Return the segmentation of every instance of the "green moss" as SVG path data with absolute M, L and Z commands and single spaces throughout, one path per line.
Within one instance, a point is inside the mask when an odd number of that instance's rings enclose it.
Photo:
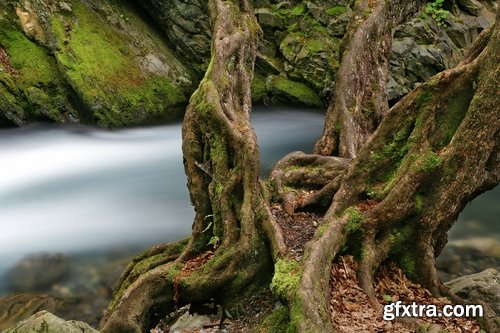
M 445 101 L 446 108 L 439 108 L 436 113 L 435 119 L 437 124 L 431 132 L 429 141 L 435 149 L 439 149 L 449 144 L 455 133 L 462 122 L 468 110 L 474 94 L 474 90 L 471 83 L 470 85 L 465 87 L 466 89 L 461 90 L 459 94 L 456 94 Z
M 337 6 L 329 8 L 328 8 L 325 13 L 331 16 L 338 16 L 343 14 L 347 12 L 347 7 L 343 6 Z
M 289 321 L 290 321 L 288 309 L 283 306 L 277 309 L 272 312 L 266 317 L 264 319 L 259 325 L 256 329 L 255 333 L 282 333 L 286 332 L 288 325 Z
M 415 275 L 416 262 L 414 256 L 409 253 L 406 251 L 402 253 L 402 254 L 399 261 L 400 266 L 406 274 L 410 277 L 414 277 Z
M 328 229 L 329 224 L 327 223 L 325 223 L 320 226 L 319 226 L 317 230 L 318 230 L 319 234 L 322 236 Z
M 14 30 L 2 30 L 0 32 L 0 43 L 6 50 L 10 57 L 10 64 L 20 73 L 20 84 L 24 87 L 40 84 L 45 84 L 56 81 L 58 77 L 57 67 L 53 59 L 48 56 L 47 51 L 28 39 L 22 32 Z
M 420 161 L 418 164 L 418 171 L 428 173 L 433 171 L 441 166 L 441 158 L 434 152 L 430 151 L 421 158 L 420 157 Z
M 363 216 L 359 211 L 359 210 L 353 207 L 349 207 L 345 212 L 348 216 L 348 221 L 345 227 L 345 231 L 346 230 L 348 234 L 351 234 L 359 231 L 362 230 Z
M 414 144 L 414 139 L 410 136 L 413 130 L 412 122 L 408 121 L 401 130 L 393 134 L 393 138 L 378 151 L 373 151 L 370 158 L 380 163 L 371 163 L 374 167 L 372 170 L 368 169 L 367 172 L 369 173 L 367 187 L 376 197 L 383 196 L 393 185 L 398 176 L 398 172 L 403 164 L 408 152 Z
M 296 292 L 298 286 L 300 281 L 301 275 L 302 270 L 300 264 L 296 261 L 292 259 L 288 259 L 279 259 L 275 264 L 275 270 L 270 287 L 270 288 L 274 295 L 275 295 L 281 299 L 287 299 Z
M 266 79 L 263 75 L 256 73 L 253 78 L 251 89 L 252 91 L 252 101 L 255 102 L 261 102 L 265 97 L 267 93 L 266 84 Z
M 299 298 L 298 297 L 294 297 L 294 298 L 291 305 L 290 306 L 290 322 L 288 327 L 286 331 L 286 333 L 295 333 L 299 332 L 298 327 L 300 323 L 304 322 L 305 318 L 304 317 L 304 311 L 301 303 Z
M 94 111 L 94 121 L 103 126 L 116 127 L 143 122 L 148 119 L 161 118 L 172 106 L 187 102 L 182 90 L 171 83 L 171 79 L 160 75 L 147 74 L 140 68 L 134 52 L 131 48 L 133 43 L 128 36 L 116 30 L 107 22 L 103 21 L 99 15 L 85 5 L 78 2 L 72 5 L 73 11 L 72 15 L 66 16 L 54 15 L 51 22 L 53 32 L 60 46 L 60 51 L 55 54 L 64 71 L 68 80 L 77 92 L 84 103 Z
M 272 92 L 275 94 L 283 96 L 287 99 L 292 102 L 299 103 L 310 106 L 314 106 L 318 107 L 322 105 L 321 101 L 318 95 L 308 86 L 303 83 L 290 80 L 284 77 L 280 76 L 270 76 L 267 80 L 267 90 Z
M 306 8 L 305 4 L 301 3 L 299 3 L 294 7 L 290 9 L 284 8 L 277 9 L 276 12 L 282 19 L 287 19 L 291 17 L 298 17 L 303 16 L 306 12 Z
M 419 113 L 421 109 L 431 101 L 433 95 L 431 91 L 427 90 L 424 90 L 416 99 L 416 108 Z
M 419 213 L 420 212 L 423 210 L 423 209 L 425 201 L 425 197 L 421 194 L 417 194 L 415 197 L 415 207 Z

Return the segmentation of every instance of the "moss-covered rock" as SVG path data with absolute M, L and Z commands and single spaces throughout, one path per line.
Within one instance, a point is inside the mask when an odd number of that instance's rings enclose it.
M 58 69 L 55 59 L 49 54 L 50 50 L 30 39 L 23 31 L 17 15 L 23 16 L 23 11 L 14 12 L 8 3 L 1 3 L 0 9 L 4 13 L 0 20 L 0 112 L 7 121 L 18 126 L 30 120 L 45 120 L 57 122 L 73 122 L 78 121 L 79 115 L 70 101 L 72 95 L 70 90 L 66 87 Z M 31 26 L 35 23 L 28 22 Z
M 88 324 L 76 321 L 66 321 L 46 311 L 42 311 L 35 314 L 29 318 L 2 332 L 5 333 L 30 333 L 34 332 L 47 333 L 99 333 L 95 329 L 91 328 Z
M 10 1 L 0 2 L 0 126 L 16 126 L 30 121 L 81 122 L 110 127 L 117 127 L 179 117 L 207 67 L 210 55 L 210 30 L 206 2 L 199 0 L 143 0 L 139 1 L 121 0 L 112 1 L 100 0 L 48 1 L 38 0 Z M 301 104 L 323 106 L 329 102 L 336 72 L 339 65 L 339 43 L 353 14 L 350 0 L 262 0 L 255 2 L 255 12 L 263 31 L 256 63 L 256 73 L 252 88 L 254 102 Z M 456 5 L 444 25 L 440 26 L 425 14 L 397 28 L 392 49 L 388 87 L 389 100 L 395 101 L 437 72 L 455 65 L 461 57 L 463 50 L 494 18 L 494 9 L 488 1 L 478 1 L 473 11 L 461 2 Z
M 109 2 L 104 0 L 74 1 L 63 6 L 48 1 L 32 0 L 21 3 L 14 2 L 2 4 L 0 45 L 6 56 L 2 64 L 5 69 L 0 75 L 0 106 L 4 118 L 17 125 L 33 120 L 48 120 L 58 122 L 82 121 L 108 127 L 117 127 L 145 123 L 153 120 L 179 117 L 183 112 L 183 108 L 195 86 L 192 72 L 178 60 L 168 46 L 164 37 L 144 19 L 142 10 L 126 1 Z
M 191 79 L 183 65 L 174 57 L 158 35 L 142 21 L 135 12 L 125 4 L 116 7 L 109 4 L 99 4 L 99 12 L 84 3 L 74 2 L 72 8 L 72 13 L 53 12 L 49 26 L 54 45 L 55 55 L 61 70 L 69 83 L 77 93 L 83 103 L 92 111 L 93 121 L 100 125 L 111 127 L 115 127 L 146 122 L 151 119 L 176 116 L 175 107 L 187 102 L 187 95 L 192 84 Z
M 318 107 L 322 106 L 322 102 L 319 96 L 312 88 L 301 82 L 294 81 L 282 76 L 269 76 L 266 81 L 266 88 L 272 96 L 271 101 L 276 103 L 291 102 L 295 104 L 299 104 Z
M 324 96 L 329 94 L 333 90 L 334 75 L 339 65 L 338 59 L 339 53 L 339 43 L 338 39 L 319 32 L 311 36 L 309 36 L 301 32 L 292 32 L 280 43 L 280 49 L 285 59 L 285 71 L 289 77 L 305 81 L 318 92 Z

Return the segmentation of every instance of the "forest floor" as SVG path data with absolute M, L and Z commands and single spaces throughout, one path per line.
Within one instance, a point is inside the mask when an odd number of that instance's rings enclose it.
M 337 332 L 348 333 L 355 332 L 428 333 L 448 332 L 453 333 L 478 333 L 482 332 L 475 318 L 442 317 L 400 318 L 390 321 L 383 318 L 384 305 L 399 301 L 404 304 L 435 305 L 437 309 L 442 309 L 445 304 L 452 304 L 447 298 L 434 298 L 429 291 L 410 281 L 398 267 L 385 267 L 377 273 L 375 280 L 376 298 L 371 300 L 358 286 L 356 275 L 356 262 L 352 256 L 344 255 L 336 259 L 332 267 L 330 280 L 331 290 L 330 310 L 332 323 Z M 279 333 L 286 331 L 288 316 L 282 304 L 273 297 L 269 289 L 264 288 L 257 293 L 241 301 L 242 306 L 232 313 L 223 309 L 205 318 L 204 328 L 172 330 L 163 321 L 150 333 L 165 333 L 169 332 L 190 333 Z M 280 205 L 272 206 L 272 213 L 284 232 L 284 239 L 291 257 L 300 260 L 303 254 L 305 243 L 311 239 L 321 220 L 321 216 L 313 213 L 298 212 L 291 216 L 282 210 Z M 224 315 L 223 325 L 219 324 Z

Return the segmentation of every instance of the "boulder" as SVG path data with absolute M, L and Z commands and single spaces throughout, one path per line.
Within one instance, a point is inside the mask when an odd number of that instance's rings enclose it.
M 475 274 L 463 276 L 447 282 L 445 284 L 450 290 L 452 292 L 472 302 L 482 301 L 489 305 L 492 310 L 498 315 L 500 315 L 500 273 L 496 270 L 491 268 Z
M 460 277 L 445 283 L 445 284 L 450 290 L 452 292 L 474 304 L 485 304 L 484 313 L 484 317 L 488 322 L 490 332 L 500 332 L 500 273 L 495 269 L 490 268 L 478 273 Z
M 34 332 L 49 333 L 100 333 L 85 323 L 77 321 L 66 321 L 46 311 L 42 311 L 35 314 L 27 319 L 4 331 L 1 333 L 30 333 Z
M 69 273 L 69 266 L 68 259 L 61 254 L 40 254 L 26 257 L 9 270 L 7 274 L 7 283 L 11 291 L 29 291 L 44 290 L 49 288 L 54 284 L 67 277 Z
M 37 295 L 26 293 L 22 293 L 14 295 L 0 298 L 0 331 L 1 331 L 25 319 L 42 310 L 45 310 L 56 313 L 64 308 L 64 303 L 62 300 L 46 295 Z

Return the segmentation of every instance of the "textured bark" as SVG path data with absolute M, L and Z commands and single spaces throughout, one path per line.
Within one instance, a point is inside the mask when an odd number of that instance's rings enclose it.
M 250 122 L 251 104 L 251 86 L 258 39 L 261 33 L 249 1 L 234 1 L 211 0 L 208 5 L 212 26 L 212 58 L 208 69 L 199 87 L 192 97 L 183 123 L 183 152 L 190 196 L 196 212 L 192 236 L 181 253 L 160 264 L 149 267 L 137 277 L 132 277 L 134 269 L 129 269 L 122 279 L 118 293 L 101 324 L 101 332 L 144 332 L 149 330 L 151 313 L 159 306 L 166 307 L 215 297 L 224 303 L 224 296 L 233 295 L 249 284 L 260 280 L 256 275 L 266 276 L 263 272 L 269 272 L 269 250 L 259 229 L 264 226 L 270 236 L 275 235 L 276 225 L 270 219 L 269 209 L 264 203 L 265 193 L 259 179 L 259 152 L 254 132 Z M 274 237 L 275 253 L 279 253 L 283 242 L 278 237 Z M 193 275 L 192 265 L 197 266 Z M 148 253 L 147 258 L 155 258 Z
M 304 271 L 294 304 L 303 309 L 301 315 L 294 318 L 300 331 L 329 332 L 332 328 L 327 325 L 328 302 L 324 294 L 328 286 L 329 270 L 324 267 L 334 259 L 341 247 L 352 239 L 361 239 L 357 250 L 362 249 L 358 274 L 360 285 L 369 295 L 373 295 L 373 274 L 386 259 L 398 262 L 409 276 L 421 283 L 436 295 L 447 293 L 438 279 L 434 261 L 446 242 L 446 233 L 466 204 L 479 194 L 497 185 L 500 180 L 499 156 L 500 152 L 499 137 L 500 126 L 497 93 L 500 82 L 500 32 L 497 15 L 497 23 L 493 31 L 485 32 L 480 37 L 465 60 L 456 67 L 439 74 L 406 96 L 389 111 L 377 130 L 351 164 L 323 221 L 329 225 L 324 233 L 318 233 L 306 249 L 304 261 Z M 346 227 L 352 220 L 353 209 L 357 209 L 359 223 L 355 231 Z M 497 327 L 489 326 L 493 332 Z
M 392 44 L 392 37 L 396 26 L 405 21 L 418 11 L 425 1 L 419 0 L 406 1 L 402 0 L 380 1 L 364 0 L 355 2 L 355 13 L 342 42 L 343 50 L 341 58 L 341 64 L 336 74 L 335 87 L 333 97 L 329 105 L 323 133 L 314 148 L 314 153 L 328 156 L 333 155 L 348 158 L 353 158 L 375 130 L 389 108 L 387 99 L 386 84 L 388 77 L 388 60 Z

